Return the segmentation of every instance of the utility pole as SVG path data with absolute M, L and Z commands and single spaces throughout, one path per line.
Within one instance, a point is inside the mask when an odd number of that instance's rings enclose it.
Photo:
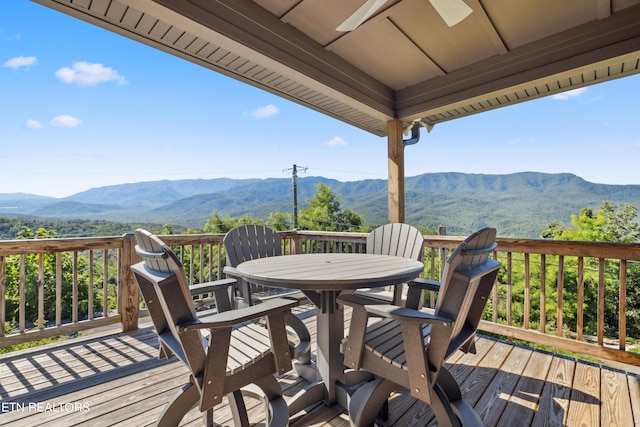
M 297 175 L 298 167 L 295 163 L 291 169 L 286 169 L 292 171 L 292 176 L 293 198 L 293 228 L 296 229 L 298 228 L 298 218 L 297 195 Z M 302 170 L 304 173 L 307 169 L 305 166 Z

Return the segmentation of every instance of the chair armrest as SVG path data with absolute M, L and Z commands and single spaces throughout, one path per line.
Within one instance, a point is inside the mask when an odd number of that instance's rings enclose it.
M 423 298 L 423 290 L 439 292 L 441 283 L 438 281 L 420 278 L 416 278 L 408 283 L 408 288 L 405 306 L 409 308 L 416 309 L 422 308 L 424 303 Z
M 368 313 L 376 316 L 389 318 L 406 323 L 432 324 L 441 324 L 444 326 L 449 326 L 453 323 L 453 319 L 428 313 L 410 308 L 400 307 L 393 305 L 367 305 L 363 307 Z
M 241 277 L 241 276 L 238 271 L 235 267 L 228 266 L 224 266 L 223 271 L 223 273 L 234 278 L 238 278 Z
M 417 278 L 407 283 L 409 287 L 415 287 L 424 290 L 433 291 L 437 292 L 440 290 L 441 282 L 440 281 L 432 280 L 421 278 Z
M 193 322 L 184 323 L 177 326 L 180 332 L 193 330 L 210 329 L 210 330 L 231 327 L 237 324 L 278 313 L 288 310 L 297 305 L 296 301 L 279 298 L 267 301 L 262 304 L 224 312 L 215 314 L 211 316 L 204 317 Z
M 206 293 L 213 293 L 218 290 L 223 289 L 225 290 L 237 283 L 236 279 L 229 278 L 208 282 L 202 283 L 189 286 L 189 289 L 192 296 L 201 294 Z
M 366 296 L 361 294 L 351 293 L 346 294 L 340 294 L 337 299 L 337 302 L 341 304 L 350 306 L 352 307 L 357 306 L 374 305 L 378 304 L 383 305 L 388 305 L 390 301 L 384 301 L 384 300 Z
M 218 312 L 224 312 L 232 309 L 231 294 L 230 288 L 234 287 L 237 282 L 236 279 L 229 278 L 189 286 L 189 289 L 191 296 L 196 296 L 205 293 L 213 294 L 216 306 Z

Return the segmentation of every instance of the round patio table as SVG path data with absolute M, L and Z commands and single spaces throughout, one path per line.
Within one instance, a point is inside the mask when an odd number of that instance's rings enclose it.
M 290 403 L 290 413 L 294 414 L 308 406 L 319 394 L 326 404 L 333 404 L 336 400 L 336 383 L 343 380 L 344 368 L 340 345 L 344 335 L 344 311 L 336 305 L 336 299 L 341 292 L 363 288 L 371 288 L 403 283 L 418 277 L 425 267 L 422 262 L 406 258 L 385 255 L 338 253 L 320 253 L 277 256 L 257 259 L 239 264 L 236 268 L 238 273 L 247 281 L 260 285 L 301 290 L 318 307 L 317 322 L 317 355 L 316 364 L 318 371 L 319 381 L 306 389 Z

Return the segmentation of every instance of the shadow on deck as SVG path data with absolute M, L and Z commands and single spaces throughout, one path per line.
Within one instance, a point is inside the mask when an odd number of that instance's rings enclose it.
M 140 329 L 131 333 L 100 332 L 90 336 L 0 356 L 0 426 L 58 426 L 89 425 L 93 427 L 153 425 L 166 403 L 187 380 L 187 370 L 174 359 L 169 361 L 157 359 L 157 339 L 152 328 L 143 322 Z M 448 360 L 448 367 L 461 386 L 464 398 L 471 403 L 487 426 L 539 425 L 640 426 L 640 376 L 623 369 L 606 367 L 528 348 L 481 336 L 477 340 L 477 354 L 457 353 Z M 429 407 L 405 394 L 397 394 L 391 398 L 388 426 L 424 426 L 434 422 Z M 321 406 L 291 419 L 292 426 L 348 426 L 348 419 L 339 405 L 331 407 Z M 281 379 L 286 396 L 292 396 L 308 383 L 290 373 Z M 226 404 L 215 412 L 216 422 L 222 425 L 231 425 L 231 414 Z M 184 418 L 182 426 L 201 425 L 199 412 L 192 411 Z M 299 312 L 314 335 L 315 326 L 313 310 Z M 257 423 L 263 420 L 261 408 L 255 403 L 251 408 L 251 418 Z

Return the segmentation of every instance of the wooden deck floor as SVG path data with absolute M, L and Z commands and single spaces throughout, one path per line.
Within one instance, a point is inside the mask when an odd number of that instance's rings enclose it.
M 187 380 L 186 369 L 176 361 L 161 361 L 156 358 L 156 335 L 151 327 L 145 326 L 131 334 L 101 333 L 35 349 L 0 356 L 0 425 L 7 426 L 143 426 L 153 424 L 165 404 Z M 546 353 L 480 336 L 477 343 L 477 354 L 456 354 L 448 361 L 452 372 L 460 384 L 465 399 L 473 405 L 487 426 L 567 425 L 572 426 L 640 426 L 640 376 L 621 369 L 614 369 Z M 434 424 L 429 407 L 404 394 L 391 398 L 388 426 L 422 426 Z M 292 426 L 348 426 L 347 417 L 339 406 L 329 407 L 323 406 L 292 419 Z M 282 378 L 285 395 L 292 396 L 307 383 L 291 374 Z M 223 405 L 216 413 L 216 423 L 230 425 L 230 412 Z M 183 421 L 184 426 L 201 426 L 200 414 L 192 410 Z M 315 317 L 308 312 L 305 320 L 314 334 Z M 254 406 L 251 416 L 258 423 L 261 419 L 259 408 Z

